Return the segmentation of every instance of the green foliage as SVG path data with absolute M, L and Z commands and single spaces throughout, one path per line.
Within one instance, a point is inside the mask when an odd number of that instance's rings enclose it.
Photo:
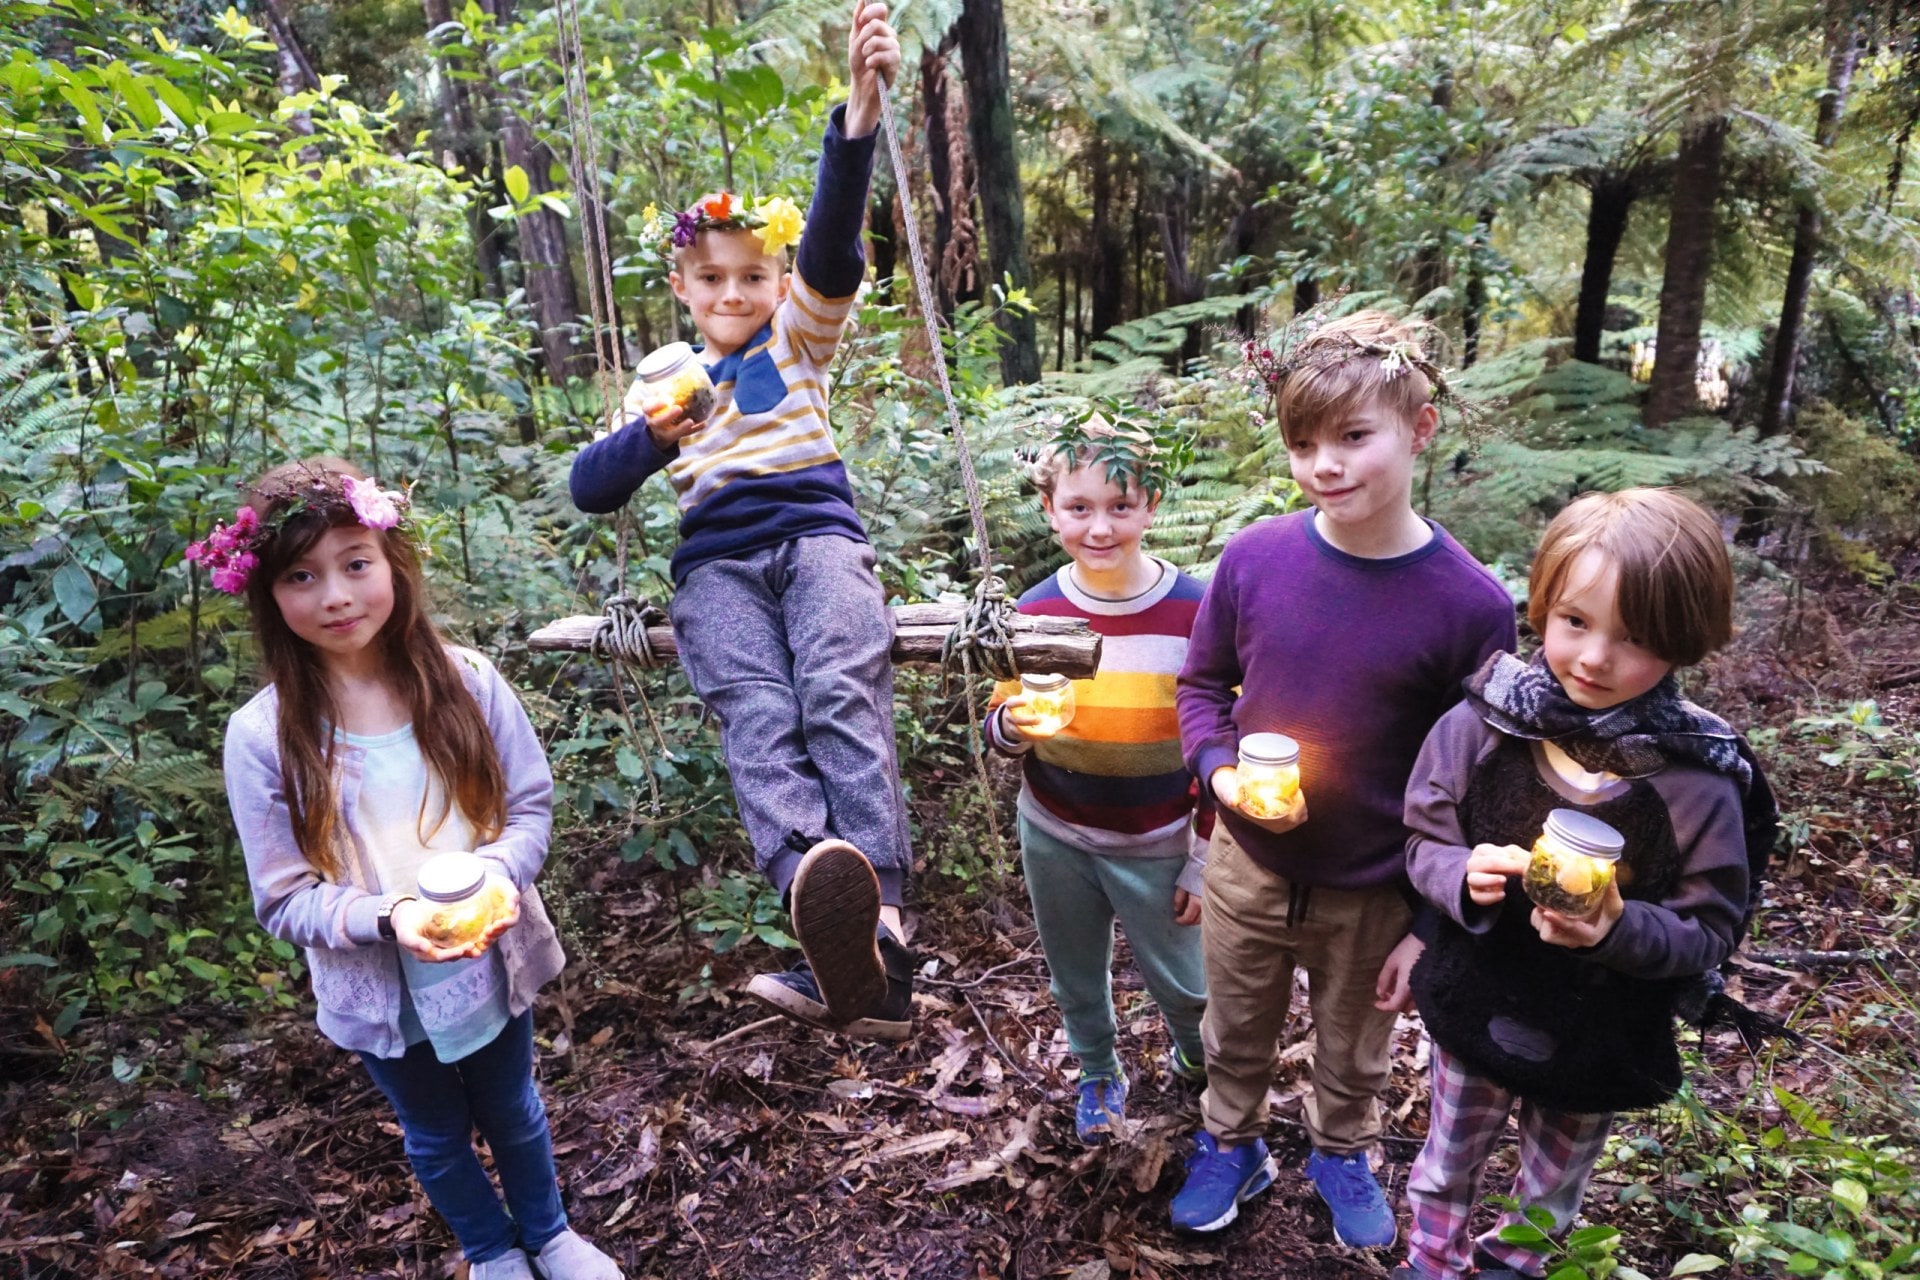
M 1720 418 L 1689 418 L 1655 431 L 1641 426 L 1639 387 L 1618 370 L 1556 358 L 1566 345 L 1560 339 L 1521 344 L 1456 376 L 1455 383 L 1461 394 L 1505 409 L 1493 413 L 1486 437 L 1475 442 L 1457 423 L 1447 424 L 1431 449 L 1416 495 L 1429 512 L 1484 558 L 1526 560 L 1546 520 L 1580 492 L 1669 484 L 1693 487 L 1709 499 L 1737 505 L 1757 496 L 1780 497 L 1779 483 L 1825 470 L 1787 437 L 1759 438 L 1751 427 L 1735 427 Z
M 1920 1215 L 1920 1184 L 1914 1177 L 1911 1147 L 1903 1140 L 1882 1135 L 1852 1136 L 1841 1132 L 1807 1100 L 1776 1084 L 1769 1093 L 1780 1120 L 1754 1133 L 1731 1118 L 1712 1112 L 1684 1093 L 1675 1111 L 1689 1167 L 1674 1180 L 1689 1191 L 1689 1200 L 1668 1205 L 1727 1255 L 1695 1255 L 1708 1263 L 1794 1275 L 1815 1275 L 1832 1280 L 1910 1280 L 1920 1274 L 1920 1245 L 1911 1234 L 1911 1225 Z

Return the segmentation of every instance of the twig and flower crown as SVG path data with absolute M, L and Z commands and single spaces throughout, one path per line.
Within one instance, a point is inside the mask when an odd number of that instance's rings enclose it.
M 1036 485 L 1050 492 L 1049 475 L 1080 467 L 1103 468 L 1106 479 L 1122 490 L 1136 485 L 1150 502 L 1166 494 L 1193 459 L 1192 437 L 1179 432 L 1176 426 L 1140 420 L 1118 399 L 1103 398 L 1092 412 L 1084 416 L 1054 415 L 1041 421 L 1051 432 L 1046 440 L 1025 450 Z
M 233 595 L 243 594 L 263 552 L 291 518 L 310 512 L 322 512 L 331 519 L 342 511 L 350 512 L 357 523 L 372 530 L 387 530 L 401 525 L 410 511 L 410 490 L 382 489 L 372 477 L 363 480 L 323 469 L 302 467 L 274 482 L 246 490 L 271 512 L 264 520 L 250 501 L 237 507 L 232 522 L 218 522 L 207 538 L 188 545 L 184 560 L 207 567 L 214 588 Z
M 749 231 L 759 240 L 765 253 L 771 256 L 799 244 L 805 217 L 796 203 L 779 195 L 755 202 L 723 190 L 679 211 L 663 210 L 651 203 L 641 212 L 641 226 L 637 233 L 644 242 L 654 244 L 663 258 L 671 261 L 675 252 L 692 246 L 703 231 Z
M 1443 412 L 1450 411 L 1469 425 L 1480 417 L 1483 408 L 1455 390 L 1420 339 L 1421 330 L 1433 331 L 1422 323 L 1404 322 L 1381 327 L 1391 338 L 1372 337 L 1335 322 L 1328 309 L 1339 300 L 1335 299 L 1302 313 L 1261 340 L 1248 340 L 1242 346 L 1243 363 L 1251 379 L 1262 383 L 1277 406 L 1288 383 L 1303 373 L 1320 372 L 1355 360 L 1378 360 L 1383 380 L 1390 383 L 1414 370 L 1426 379 L 1431 401 Z

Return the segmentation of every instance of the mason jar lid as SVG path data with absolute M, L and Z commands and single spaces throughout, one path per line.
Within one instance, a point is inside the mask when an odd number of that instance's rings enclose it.
M 1246 735 L 1239 740 L 1239 757 L 1244 763 L 1271 766 L 1284 766 L 1298 763 L 1300 744 L 1285 734 L 1264 732 Z
M 1020 677 L 1021 684 L 1029 690 L 1037 692 L 1049 692 L 1060 689 L 1069 683 L 1068 678 L 1062 674 L 1044 673 L 1022 673 Z
M 637 376 L 645 381 L 656 381 L 671 374 L 694 356 L 693 348 L 687 342 L 672 342 L 657 348 L 641 359 L 635 371 Z
M 435 854 L 418 870 L 417 891 L 424 900 L 442 903 L 460 901 L 477 891 L 484 882 L 486 867 L 484 861 L 471 852 L 452 851 Z
M 1619 859 L 1624 848 L 1624 837 L 1610 825 L 1588 814 L 1573 809 L 1555 809 L 1548 814 L 1543 831 L 1568 849 L 1599 860 L 1612 861 Z

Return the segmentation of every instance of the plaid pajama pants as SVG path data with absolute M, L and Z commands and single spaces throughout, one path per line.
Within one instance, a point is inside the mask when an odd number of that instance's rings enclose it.
M 1609 1132 L 1612 1116 L 1566 1113 L 1519 1098 L 1449 1056 L 1437 1044 L 1432 1047 L 1431 1123 L 1427 1140 L 1410 1173 L 1407 1192 L 1411 1208 L 1409 1263 L 1424 1276 L 1439 1280 L 1471 1275 L 1474 1247 L 1523 1274 L 1541 1275 L 1545 1263 L 1541 1256 L 1499 1240 L 1499 1230 L 1524 1218 L 1517 1212 L 1505 1212 L 1490 1231 L 1475 1239 L 1468 1232 L 1484 1167 L 1505 1130 L 1508 1118 L 1518 1102 L 1520 1169 L 1511 1193 L 1521 1206 L 1539 1206 L 1553 1214 L 1555 1236 L 1564 1231 L 1577 1213 L 1589 1178 Z

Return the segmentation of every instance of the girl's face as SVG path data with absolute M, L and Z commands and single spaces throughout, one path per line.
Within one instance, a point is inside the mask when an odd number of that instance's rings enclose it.
M 1128 567 L 1141 552 L 1141 543 L 1157 511 L 1157 499 L 1147 502 L 1138 486 L 1122 488 L 1107 478 L 1103 465 L 1077 467 L 1058 478 L 1053 495 L 1042 495 L 1043 509 L 1061 544 L 1078 565 L 1092 572 Z
M 380 533 L 356 524 L 330 528 L 301 558 L 286 569 L 272 585 L 272 594 L 290 630 L 316 648 L 326 663 L 351 663 L 367 650 L 392 615 L 394 600 L 392 569 Z
M 1603 710 L 1631 700 L 1653 689 L 1672 669 L 1674 665 L 1639 645 L 1617 615 L 1619 569 L 1596 550 L 1588 549 L 1569 566 L 1562 595 L 1549 609 L 1542 649 L 1549 668 L 1573 702 L 1586 709 Z

